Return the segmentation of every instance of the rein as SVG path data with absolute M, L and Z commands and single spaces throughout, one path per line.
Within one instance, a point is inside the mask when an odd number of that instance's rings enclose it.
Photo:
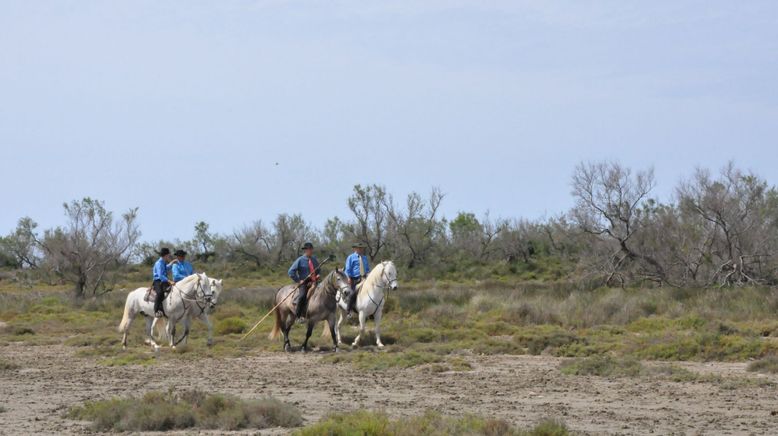
M 208 305 L 207 297 L 205 294 L 202 284 L 202 278 L 198 275 L 197 283 L 196 284 L 192 291 L 195 293 L 193 298 L 189 293 L 185 293 L 181 288 L 176 285 L 175 288 L 178 292 L 182 300 L 184 307 L 186 313 L 192 305 L 190 304 L 187 308 L 186 301 L 194 302 L 200 310 L 200 314 L 204 312 Z M 198 296 L 198 291 L 202 291 L 203 297 L 201 300 Z

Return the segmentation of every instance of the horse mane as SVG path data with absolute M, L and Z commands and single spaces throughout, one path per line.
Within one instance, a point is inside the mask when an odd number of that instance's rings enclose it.
M 375 268 L 371 270 L 366 279 L 362 283 L 360 288 L 359 293 L 360 294 L 366 293 L 368 289 L 374 288 L 377 281 L 381 275 L 378 270 L 383 271 L 388 261 L 384 261 L 378 264 L 377 264 Z
M 311 298 L 315 295 L 320 292 L 327 292 L 326 288 L 330 281 L 333 276 L 341 275 L 345 279 L 345 274 L 343 270 L 339 270 L 335 269 L 325 276 L 325 279 L 320 282 L 310 293 L 309 298 Z M 337 289 L 337 286 L 334 287 Z

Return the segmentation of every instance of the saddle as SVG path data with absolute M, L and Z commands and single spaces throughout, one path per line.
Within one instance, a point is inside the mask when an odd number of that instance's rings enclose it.
M 153 286 L 152 286 L 148 288 L 144 297 L 144 301 L 147 302 L 155 302 L 157 293 L 154 289 Z M 166 292 L 163 296 L 163 302 L 167 295 L 170 292 Z

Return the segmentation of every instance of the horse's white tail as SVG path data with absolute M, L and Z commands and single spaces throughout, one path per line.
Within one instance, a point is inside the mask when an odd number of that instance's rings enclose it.
M 281 330 L 281 316 L 279 308 L 275 308 L 275 324 L 272 330 L 268 336 L 269 339 L 273 340 L 277 338 L 278 338 L 279 334 Z
M 128 295 L 124 310 L 123 317 L 119 325 L 118 330 L 120 333 L 124 333 L 128 325 L 130 316 L 131 303 L 131 299 L 130 295 Z

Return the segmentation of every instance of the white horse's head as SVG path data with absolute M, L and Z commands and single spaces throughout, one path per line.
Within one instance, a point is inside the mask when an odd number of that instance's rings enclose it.
M 397 290 L 398 286 L 397 273 L 396 267 L 392 261 L 385 261 L 381 264 L 383 269 L 382 274 L 383 278 L 386 282 L 388 286 L 391 290 Z
M 215 310 L 216 306 L 218 303 L 218 299 L 223 289 L 223 279 L 218 279 L 210 278 L 209 280 L 212 293 L 211 299 L 209 303 L 209 309 L 211 312 Z
M 210 305 L 214 297 L 213 291 L 211 285 L 211 281 L 205 273 L 197 273 L 197 287 L 196 294 L 195 298 L 199 299 L 202 298 L 206 303 Z

